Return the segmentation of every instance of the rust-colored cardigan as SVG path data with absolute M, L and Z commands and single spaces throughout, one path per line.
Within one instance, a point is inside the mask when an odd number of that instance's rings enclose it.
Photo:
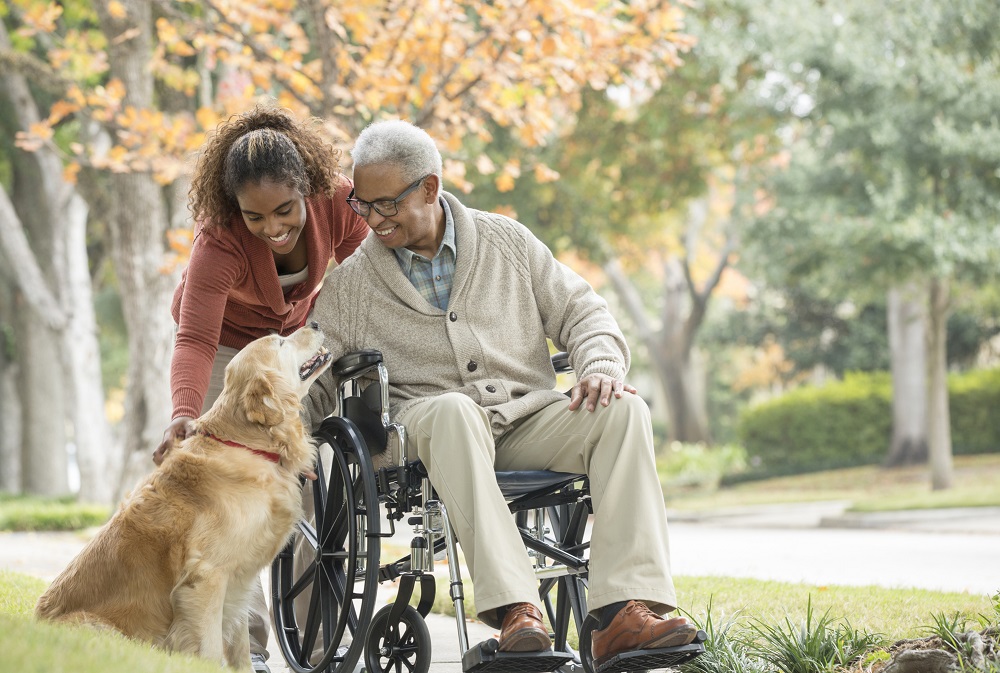
M 321 194 L 306 198 L 307 218 L 302 234 L 306 239 L 308 258 L 308 279 L 283 294 L 271 250 L 265 242 L 251 234 L 237 212 L 227 226 L 205 229 L 197 224 L 190 261 L 174 294 L 171 312 L 178 327 L 171 365 L 172 419 L 181 416 L 198 417 L 207 391 L 214 359 L 219 345 L 240 349 L 256 338 L 275 332 L 285 335 L 303 326 L 332 258 L 339 264 L 357 248 L 370 231 L 368 225 L 350 209 L 345 200 L 352 187 L 347 178 L 331 199 Z

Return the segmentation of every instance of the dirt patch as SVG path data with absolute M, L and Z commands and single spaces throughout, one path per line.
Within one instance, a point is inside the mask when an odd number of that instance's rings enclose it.
M 972 631 L 956 635 L 956 643 L 950 643 L 937 636 L 930 636 L 925 638 L 901 640 L 886 648 L 872 652 L 849 669 L 849 673 L 944 673 L 948 671 L 959 671 L 971 673 L 978 671 L 992 672 L 1000 670 L 1000 629 L 992 627 L 978 632 Z M 867 664 L 864 660 L 871 660 L 871 655 L 882 651 L 889 656 Z

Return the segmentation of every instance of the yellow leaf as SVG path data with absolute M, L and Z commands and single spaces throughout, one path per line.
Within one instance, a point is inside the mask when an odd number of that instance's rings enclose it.
M 534 170 L 534 175 L 537 182 L 541 184 L 555 181 L 559 179 L 560 174 L 546 165 L 540 163 L 535 165 Z
M 77 175 L 80 170 L 80 165 L 76 163 L 67 164 L 63 169 L 63 177 L 66 182 L 70 184 L 76 184 L 77 180 Z
M 175 228 L 167 230 L 167 237 L 170 248 L 177 253 L 185 258 L 190 256 L 193 240 L 193 230 L 185 228 Z
M 31 134 L 42 140 L 47 140 L 51 138 L 53 134 L 52 128 L 47 122 L 37 122 L 31 124 L 29 128 Z
M 196 111 L 196 119 L 200 127 L 204 129 L 212 129 L 218 124 L 219 118 L 215 111 L 212 108 L 202 107 Z
M 51 108 L 48 120 L 49 124 L 54 124 L 58 122 L 68 115 L 79 109 L 80 107 L 66 100 L 59 100 L 54 103 Z
M 503 193 L 510 191 L 514 188 L 515 181 L 513 176 L 508 173 L 503 173 L 495 179 L 495 184 L 499 192 Z
M 109 81 L 105 88 L 105 90 L 109 98 L 116 102 L 121 101 L 125 95 L 125 87 L 123 83 L 120 79 L 115 78 Z
M 127 16 L 127 10 L 122 3 L 117 0 L 112 0 L 107 7 L 109 13 L 113 18 L 121 20 Z

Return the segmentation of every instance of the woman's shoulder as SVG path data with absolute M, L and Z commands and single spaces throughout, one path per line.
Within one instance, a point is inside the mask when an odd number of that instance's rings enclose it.
M 222 263 L 222 260 L 246 260 L 248 253 L 246 249 L 246 243 L 242 238 L 239 230 L 231 223 L 227 225 L 217 225 L 209 227 L 195 226 L 192 248 L 192 260 L 199 259 L 216 263 Z

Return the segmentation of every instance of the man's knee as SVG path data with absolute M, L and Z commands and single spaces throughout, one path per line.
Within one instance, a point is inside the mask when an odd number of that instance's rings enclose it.
M 602 422 L 595 429 L 600 437 L 591 437 L 595 444 L 616 448 L 615 453 L 636 451 L 649 452 L 653 451 L 652 429 L 649 408 L 642 398 L 633 394 L 627 394 L 619 399 L 613 399 L 608 407 L 603 409 Z
M 651 426 L 650 413 L 648 406 L 644 400 L 637 395 L 625 393 L 621 399 L 613 399 L 605 411 L 608 416 L 608 425 L 640 423 Z

